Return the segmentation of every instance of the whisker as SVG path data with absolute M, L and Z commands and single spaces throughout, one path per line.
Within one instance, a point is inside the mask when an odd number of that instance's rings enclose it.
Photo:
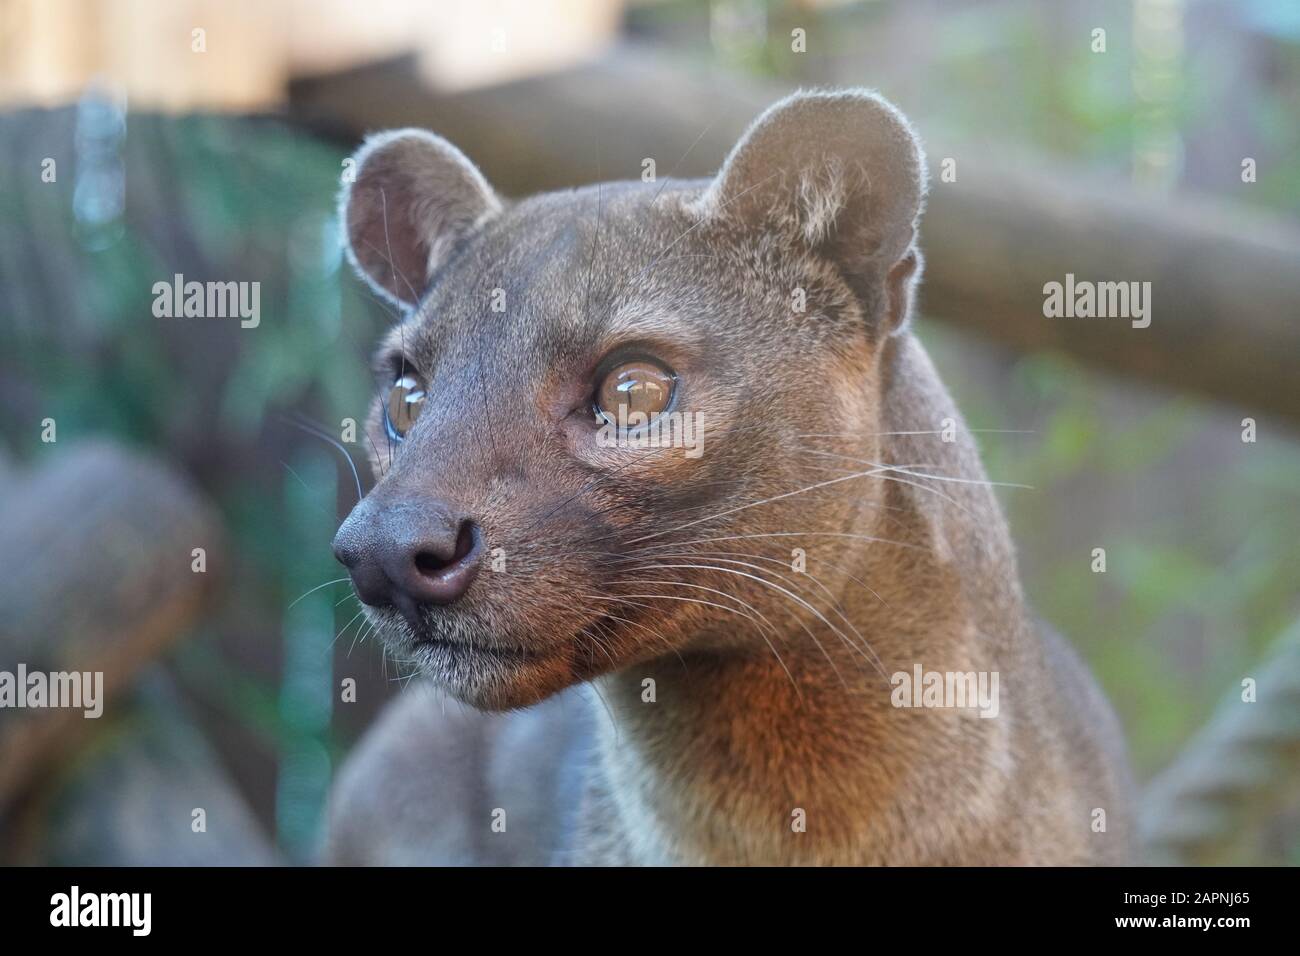
M 717 607 L 740 614 L 736 609 L 731 608 L 701 599 L 688 598 L 676 595 L 648 594 L 633 594 L 627 596 L 648 599 L 657 599 L 683 601 Z M 802 702 L 802 692 L 785 662 L 762 629 L 758 627 L 758 632 L 789 679 L 798 697 Z M 689 586 L 687 582 L 675 581 L 659 581 L 647 580 L 639 583 L 653 583 L 684 585 Z M 718 591 L 728 597 L 735 597 Z
M 711 570 L 735 575 L 753 580 L 760 584 L 775 589 L 811 612 L 835 633 L 852 646 L 843 633 L 815 607 L 794 593 L 762 577 L 733 569 L 711 565 L 683 564 L 652 564 L 642 568 L 634 568 L 630 571 L 657 569 L 669 570 L 684 569 Z M 845 687 L 847 683 L 833 659 L 810 629 L 800 620 L 801 625 L 830 665 L 832 669 Z
M 852 631 L 859 640 L 869 659 L 883 677 L 889 679 L 882 663 L 866 638 L 853 623 L 837 597 L 818 577 L 807 571 L 793 572 L 807 579 L 820 588 L 833 611 Z M 705 558 L 727 564 L 734 564 L 761 572 L 765 569 L 744 561 L 734 560 L 737 556 L 768 562 L 784 569 L 789 567 L 788 563 L 774 557 L 750 554 L 746 552 L 695 551 L 676 554 L 659 555 L 665 558 Z M 795 582 L 785 576 L 768 571 L 786 584 L 797 586 Z
M 645 632 L 662 643 L 675 654 L 682 665 L 684 671 L 688 671 L 686 663 L 680 652 L 668 639 L 658 632 L 639 622 L 604 610 L 603 616 L 636 628 Z M 589 599 L 600 600 L 618 600 L 608 595 L 604 595 L 594 592 L 580 592 Z M 617 602 L 649 610 L 655 610 L 652 606 L 628 600 Z
M 1029 490 L 1034 490 L 1032 486 L 1019 483 L 993 481 L 986 479 L 976 479 L 915 472 L 907 469 L 940 467 L 936 465 L 882 466 L 877 463 L 867 460 L 832 452 L 815 449 L 801 449 L 803 452 L 844 459 L 859 464 L 874 465 L 880 467 L 887 467 L 892 471 L 918 478 L 928 478 L 942 481 L 996 487 L 1008 487 Z
M 359 628 L 350 645 L 346 656 L 350 659 L 352 653 L 356 645 L 366 639 L 374 632 L 375 628 L 374 623 L 368 621 L 363 628 Z
M 925 551 L 926 549 L 918 545 L 870 535 L 846 532 L 810 531 L 794 531 L 792 532 L 765 532 L 702 538 L 671 542 L 661 545 L 654 545 L 641 549 L 636 549 L 628 553 L 651 552 L 654 548 L 704 543 L 712 543 L 739 540 L 778 537 L 828 537 L 845 538 L 892 545 L 909 549 Z
M 626 468 L 642 460 L 652 454 L 663 451 L 668 446 L 661 446 L 652 449 L 599 476 L 581 488 L 570 497 L 563 501 L 553 509 L 520 530 L 519 534 L 525 533 L 544 521 L 581 496 L 603 482 L 611 479 Z
M 350 580 L 350 577 L 346 576 L 329 581 L 312 588 L 294 600 L 286 607 L 286 611 L 293 608 L 299 602 L 311 594 L 323 588 Z
M 348 464 L 355 482 L 358 502 L 364 497 L 358 471 L 350 453 L 342 444 L 323 431 L 288 416 L 283 416 L 282 420 L 291 425 L 298 428 L 304 432 L 327 442 L 341 452 Z
M 392 253 L 391 240 L 389 229 L 386 196 L 386 191 L 380 186 L 381 206 L 385 241 L 387 248 L 386 258 L 390 267 L 394 279 L 399 278 L 411 294 L 413 304 L 420 302 L 420 295 L 402 273 L 396 268 Z
M 908 436 L 941 435 L 946 430 L 915 430 L 872 432 L 810 433 L 802 433 L 795 436 L 801 438 L 858 438 L 896 436 Z M 1035 429 L 982 429 L 964 428 L 960 431 L 978 434 L 984 433 L 993 434 L 1035 434 Z
M 733 594 L 703 585 L 677 580 L 633 579 L 614 579 L 613 584 L 629 583 L 638 585 L 647 584 L 673 585 L 706 591 L 734 601 L 751 613 L 743 613 L 736 608 L 703 599 L 673 596 L 674 600 L 705 605 L 732 612 L 757 624 L 761 621 L 774 635 L 779 635 L 779 631 L 767 617 L 747 602 Z M 670 597 L 667 595 L 646 595 L 628 594 L 621 597 Z M 654 565 L 655 568 L 667 568 L 667 566 Z
M 871 470 L 859 472 L 831 479 L 788 492 L 721 511 L 709 517 L 698 519 L 673 528 L 629 540 L 626 544 L 631 544 L 659 537 L 703 522 L 717 519 L 750 508 L 784 499 L 853 479 L 877 475 L 886 469 L 879 466 Z
M 331 641 L 329 645 L 331 649 L 338 640 L 357 620 L 365 614 L 364 608 L 356 613 L 335 636 Z
M 631 284 L 637 281 L 660 261 L 675 246 L 698 228 L 713 219 L 715 213 L 720 211 L 771 180 L 781 173 L 777 170 L 742 191 L 724 202 L 716 209 L 702 216 L 661 250 L 643 269 L 621 284 L 612 299 L 616 299 Z
M 668 175 L 663 179 L 653 196 L 650 205 L 654 205 L 677 170 L 703 138 L 718 123 L 715 117 L 702 131 L 690 145 L 669 171 Z
M 919 489 L 935 495 L 971 516 L 976 517 L 973 511 L 949 495 L 927 485 L 897 477 L 897 474 L 911 474 L 903 469 L 908 466 L 887 466 L 881 465 L 877 473 L 882 475 L 883 479 Z M 849 457 L 830 452 L 819 452 L 814 449 L 804 449 L 806 453 L 827 455 L 844 458 Z M 864 460 L 852 459 L 863 463 L 872 464 Z

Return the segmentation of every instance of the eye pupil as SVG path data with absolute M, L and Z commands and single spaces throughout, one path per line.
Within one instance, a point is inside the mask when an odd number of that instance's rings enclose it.
M 598 388 L 595 400 L 599 412 L 613 420 L 625 419 L 635 413 L 649 417 L 664 412 L 671 403 L 676 381 L 675 375 L 665 367 L 651 360 L 640 359 L 619 365 L 607 373 Z
M 419 417 L 425 395 L 423 384 L 414 375 L 402 375 L 391 387 L 385 405 L 385 424 L 391 435 L 397 440 L 401 440 Z

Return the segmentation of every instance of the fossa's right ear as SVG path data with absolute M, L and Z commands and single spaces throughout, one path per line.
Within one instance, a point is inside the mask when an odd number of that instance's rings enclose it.
M 406 129 L 373 135 L 355 154 L 340 195 L 340 218 L 344 225 L 347 256 L 359 275 L 384 298 L 407 307 L 417 304 L 433 273 L 461 240 L 501 211 L 502 204 L 479 170 L 451 143 L 425 130 Z

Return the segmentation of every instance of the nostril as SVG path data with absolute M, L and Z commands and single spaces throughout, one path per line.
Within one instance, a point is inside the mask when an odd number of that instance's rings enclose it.
M 359 598 L 369 606 L 398 608 L 415 630 L 420 628 L 419 606 L 430 604 L 449 605 L 467 592 L 479 573 L 485 536 L 477 524 L 437 499 L 379 503 L 379 498 L 370 497 L 345 520 L 333 543 L 335 555 L 347 567 Z
M 453 553 L 448 557 L 427 549 L 419 550 L 414 557 L 414 563 L 418 572 L 425 576 L 436 576 L 464 564 L 468 565 L 480 546 L 481 534 L 477 526 L 470 520 L 461 521 Z
M 450 562 L 445 562 L 429 552 L 421 551 L 415 555 L 415 565 L 417 570 L 424 575 L 433 575 L 447 567 Z

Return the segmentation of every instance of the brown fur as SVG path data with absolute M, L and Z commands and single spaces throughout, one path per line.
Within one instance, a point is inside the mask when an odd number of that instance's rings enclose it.
M 364 278 L 411 309 L 380 354 L 380 390 L 396 367 L 415 367 L 431 384 L 424 412 L 398 448 L 389 447 L 377 414 L 370 425 L 380 483 L 339 532 L 345 538 L 370 514 L 436 494 L 476 517 L 507 570 L 482 574 L 458 604 L 427 610 L 417 631 L 388 608 L 370 612 L 386 642 L 472 708 L 523 712 L 492 716 L 409 693 L 370 735 L 342 775 L 331 810 L 331 857 L 339 862 L 437 862 L 1028 864 L 1115 862 L 1126 858 L 1129 830 L 1123 746 L 1111 711 L 1070 649 L 1034 623 L 1023 599 L 1005 522 L 959 415 L 907 323 L 920 260 L 915 243 L 925 186 L 922 154 L 902 116 L 871 93 L 795 95 L 761 116 L 712 182 L 616 183 L 502 204 L 460 155 L 429 134 L 391 134 L 358 153 L 358 185 L 343 197 L 355 262 Z M 596 447 L 585 404 L 599 360 L 628 341 L 666 361 L 679 375 L 679 406 L 705 415 L 705 454 Z M 895 708 L 888 676 L 919 663 L 927 670 L 998 672 L 1001 711 L 988 720 L 967 710 Z M 389 255 L 375 262 L 374 196 L 387 195 Z M 792 548 L 807 551 L 807 573 L 791 570 Z M 945 418 L 959 423 L 957 442 L 939 440 Z M 505 291 L 506 312 L 490 311 L 493 290 Z M 506 832 L 491 831 L 495 809 L 506 810 Z M 1093 831 L 1094 810 L 1106 811 L 1106 832 Z M 792 308 L 794 289 L 805 290 L 807 311 Z M 438 197 L 409 184 L 441 183 Z M 395 262 L 416 273 L 394 281 Z

